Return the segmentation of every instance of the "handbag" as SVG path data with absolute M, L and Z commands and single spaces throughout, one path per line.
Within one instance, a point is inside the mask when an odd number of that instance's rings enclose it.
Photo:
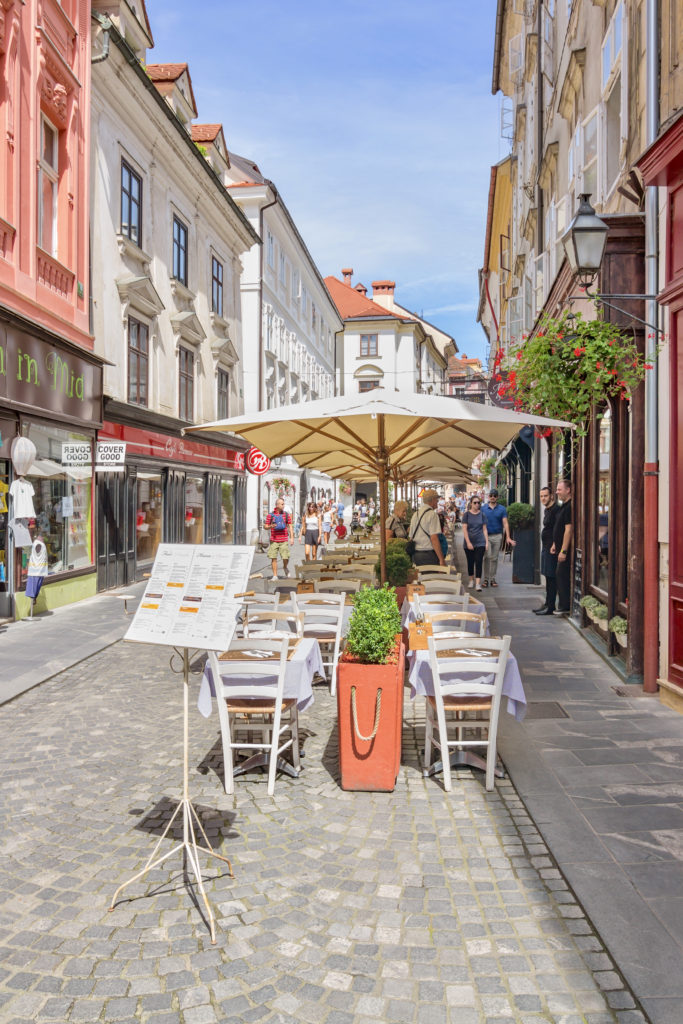
M 406 554 L 412 559 L 416 552 L 416 548 L 415 537 L 419 528 L 421 527 L 421 523 L 424 516 L 429 509 L 428 509 L 423 512 L 418 521 L 415 531 L 410 535 L 405 548 Z

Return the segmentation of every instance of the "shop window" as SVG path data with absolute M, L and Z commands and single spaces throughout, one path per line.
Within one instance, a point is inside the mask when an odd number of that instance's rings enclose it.
M 69 457 L 65 450 L 63 465 L 63 446 L 77 443 L 91 445 L 92 437 L 79 432 L 33 423 L 24 431 L 36 446 L 37 456 L 27 477 L 34 490 L 33 499 L 35 519 L 28 522 L 33 540 L 40 536 L 46 545 L 48 557 L 48 576 L 89 567 L 93 564 L 92 549 L 92 465 L 68 465 Z M 22 548 L 20 570 L 22 586 L 26 579 L 30 548 Z
M 223 480 L 221 483 L 221 543 L 231 544 L 234 543 L 234 486 L 233 481 Z
M 230 376 L 227 371 L 219 369 L 217 376 L 217 419 L 225 419 L 229 417 Z
M 187 255 L 188 253 L 188 230 L 186 226 L 178 217 L 173 216 L 173 258 L 172 263 L 173 277 L 187 287 L 188 281 Z
M 162 482 L 161 475 L 156 473 L 149 473 L 138 470 L 137 477 L 136 543 L 136 560 L 138 565 L 150 563 L 154 560 L 162 534 Z
M 58 236 L 58 192 L 59 170 L 59 132 L 43 114 L 41 115 L 40 154 L 38 173 L 38 244 L 46 252 L 55 257 L 57 256 Z
M 148 403 L 149 342 L 149 331 L 148 326 L 129 316 L 128 321 L 128 403 L 146 407 Z
M 360 356 L 362 357 L 378 355 L 378 334 L 362 334 L 360 337 Z
M 204 478 L 187 476 L 185 483 L 185 532 L 184 539 L 186 543 L 199 544 L 204 542 Z
M 187 349 L 180 347 L 179 352 L 179 418 L 185 420 L 192 420 L 194 415 L 194 364 L 195 358 L 193 353 Z
M 214 256 L 212 256 L 212 312 L 223 318 L 223 264 Z
M 142 247 L 142 225 L 141 221 L 142 207 L 142 180 L 123 159 L 121 165 L 121 234 L 128 238 L 138 246 Z

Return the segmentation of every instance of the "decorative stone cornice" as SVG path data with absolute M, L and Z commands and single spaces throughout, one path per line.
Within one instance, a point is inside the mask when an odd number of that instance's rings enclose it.
M 186 310 L 169 317 L 175 334 L 182 340 L 196 347 L 206 338 L 206 334 L 196 314 L 190 310 Z
M 128 307 L 138 310 L 145 315 L 151 318 L 156 317 L 165 307 L 150 278 L 146 275 L 134 275 L 130 274 L 116 280 L 117 288 L 124 307 L 123 312 L 125 318 Z
M 560 92 L 558 103 L 558 111 L 565 120 L 569 121 L 573 119 L 576 97 L 579 93 L 581 88 L 586 57 L 586 49 L 583 47 L 572 50 Z
M 46 287 L 67 301 L 71 302 L 73 297 L 73 290 L 75 279 L 75 274 L 42 249 L 36 248 L 37 282 Z
M 16 0 L 0 0 L 0 53 L 5 52 L 9 43 L 10 33 L 10 28 L 13 22 L 18 20 L 18 3 L 15 8 Z
M 523 235 L 528 242 L 533 245 L 537 221 L 537 207 L 530 207 L 523 222 L 522 231 Z
M 124 257 L 128 258 L 135 263 L 140 265 L 146 274 L 153 258 L 145 252 L 133 241 L 123 234 L 117 234 L 117 242 L 120 254 Z
M 37 30 L 37 41 L 39 48 L 39 87 L 42 107 L 58 128 L 66 129 L 68 120 L 68 100 L 80 90 L 80 82 L 72 70 L 46 32 L 44 27 L 39 26 Z

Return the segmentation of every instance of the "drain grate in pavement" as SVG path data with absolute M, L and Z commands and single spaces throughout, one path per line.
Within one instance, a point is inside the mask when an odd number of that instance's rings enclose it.
M 558 702 L 552 701 L 532 701 L 527 706 L 527 710 L 526 719 L 545 719 L 568 718 L 571 717 Z

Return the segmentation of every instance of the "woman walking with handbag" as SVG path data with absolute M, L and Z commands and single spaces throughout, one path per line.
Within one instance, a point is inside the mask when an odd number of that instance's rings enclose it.
M 469 580 L 468 589 L 472 589 L 476 582 L 476 591 L 482 591 L 481 580 L 483 560 L 488 546 L 488 534 L 484 515 L 481 509 L 481 499 L 475 496 L 471 499 L 467 510 L 462 517 L 462 529 L 464 540 L 464 549 L 467 561 Z
M 302 523 L 300 535 L 299 539 L 305 543 L 305 561 L 315 561 L 317 557 L 317 549 L 320 541 L 320 537 L 322 530 L 322 517 L 315 503 L 309 502 L 307 508 L 306 514 Z

